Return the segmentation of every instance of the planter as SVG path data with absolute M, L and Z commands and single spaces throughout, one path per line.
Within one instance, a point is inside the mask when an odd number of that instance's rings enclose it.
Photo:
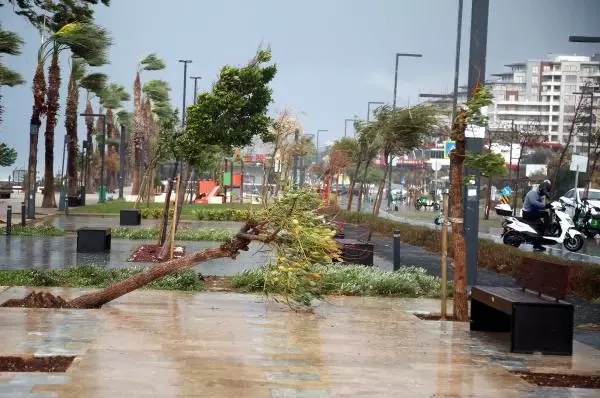
M 125 226 L 136 226 L 141 225 L 141 213 L 139 209 L 127 209 L 123 210 L 120 210 L 120 225 Z
M 106 252 L 110 251 L 111 245 L 111 228 L 82 228 L 77 230 L 77 253 L 86 252 Z

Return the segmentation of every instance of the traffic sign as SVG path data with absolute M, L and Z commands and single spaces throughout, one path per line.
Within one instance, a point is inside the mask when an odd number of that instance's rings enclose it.
M 449 157 L 450 152 L 456 148 L 456 143 L 457 142 L 448 140 L 449 141 L 444 141 L 444 158 L 446 159 L 450 158 Z

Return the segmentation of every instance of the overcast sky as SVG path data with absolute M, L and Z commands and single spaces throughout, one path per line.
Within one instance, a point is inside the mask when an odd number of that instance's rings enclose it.
M 270 46 L 279 70 L 273 83 L 274 95 L 272 114 L 284 108 L 290 108 L 298 113 L 307 134 L 323 128 L 321 142 L 344 135 L 344 118 L 366 117 L 368 101 L 392 102 L 393 93 L 394 53 L 399 52 L 423 53 L 422 59 L 401 59 L 399 68 L 398 105 L 416 104 L 419 93 L 448 92 L 452 90 L 458 0 L 251 0 L 172 0 L 113 0 L 110 8 L 98 7 L 95 18 L 113 34 L 115 44 L 111 50 L 111 64 L 100 69 L 109 75 L 112 82 L 123 84 L 131 93 L 137 62 L 140 57 L 155 51 L 166 60 L 168 67 L 165 71 L 144 73 L 142 80 L 160 78 L 169 81 L 174 105 L 181 108 L 183 88 L 183 68 L 178 59 L 190 59 L 189 74 L 203 76 L 198 90 L 208 89 L 223 64 L 242 64 L 252 57 L 259 45 Z M 549 53 L 589 55 L 600 50 L 600 45 L 568 43 L 569 34 L 600 36 L 600 0 L 490 0 L 487 74 L 503 71 L 503 65 L 516 61 L 547 58 Z M 19 156 L 15 167 L 0 169 L 0 179 L 5 179 L 12 169 L 26 167 L 28 150 L 28 128 L 32 105 L 31 80 L 35 69 L 39 35 L 24 19 L 13 14 L 9 6 L 0 9 L 3 28 L 19 32 L 26 44 L 20 57 L 4 57 L 4 62 L 21 73 L 27 82 L 24 86 L 2 89 L 5 108 L 4 123 L 0 128 L 0 140 L 17 149 Z M 63 137 L 65 132 L 63 115 L 68 59 L 65 54 L 62 61 L 64 85 L 61 94 L 61 116 L 56 131 L 55 172 L 60 170 Z M 460 81 L 466 84 L 471 0 L 465 0 Z M 43 170 L 44 139 L 40 139 L 39 170 Z M 193 85 L 190 80 L 187 93 L 188 103 L 193 99 Z M 79 137 L 86 135 L 80 119 Z

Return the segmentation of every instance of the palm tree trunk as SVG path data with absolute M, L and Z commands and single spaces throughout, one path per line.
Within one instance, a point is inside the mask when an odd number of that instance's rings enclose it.
M 457 321 L 467 321 L 469 317 L 468 312 L 467 279 L 466 281 L 466 246 L 463 225 L 463 165 L 465 157 L 466 145 L 464 136 L 465 128 L 465 111 L 461 111 L 456 119 L 454 129 L 459 129 L 455 139 L 456 143 L 456 149 L 451 152 L 451 157 L 450 172 L 452 180 L 450 186 L 450 198 L 452 206 L 451 216 L 450 220 L 452 225 L 452 251 L 454 262 L 454 316 Z
M 367 177 L 368 170 L 370 166 L 370 162 L 367 162 L 363 173 L 363 177 L 361 181 L 360 189 L 358 199 L 357 207 L 357 211 L 360 212 L 362 208 L 362 204 L 364 193 L 365 182 Z
M 133 144 L 133 166 L 132 189 L 132 195 L 138 195 L 140 188 L 141 169 L 142 165 L 141 159 L 143 127 L 143 111 L 141 105 L 141 87 L 140 74 L 138 72 L 134 81 L 134 114 L 132 138 Z
M 352 206 L 353 196 L 353 192 L 356 182 L 361 164 L 361 160 L 357 161 L 356 167 L 353 174 L 351 178 L 349 190 L 348 195 L 348 201 L 347 210 L 351 212 Z
M 40 126 L 41 124 L 40 116 L 45 113 L 45 105 L 46 85 L 44 73 L 44 62 L 39 62 L 37 66 L 33 81 L 34 104 L 32 110 L 31 123 Z M 32 193 L 32 190 L 36 190 L 37 172 L 37 165 L 38 143 L 39 136 L 37 134 L 33 135 L 30 135 L 30 142 L 29 163 L 31 167 L 28 171 L 25 182 L 26 190 L 25 200 L 27 201 L 26 205 L 29 206 L 29 199 Z
M 70 77 L 67 98 L 67 103 L 65 119 L 65 126 L 68 137 L 67 179 L 68 196 L 78 196 L 79 192 L 77 181 L 77 160 L 78 152 L 77 129 L 78 87 L 78 85 L 73 76 Z
M 56 208 L 54 180 L 54 139 L 58 108 L 60 81 L 59 52 L 56 47 L 53 52 L 48 77 L 47 112 L 45 138 L 45 161 L 44 184 L 44 194 L 42 204 L 42 208 Z

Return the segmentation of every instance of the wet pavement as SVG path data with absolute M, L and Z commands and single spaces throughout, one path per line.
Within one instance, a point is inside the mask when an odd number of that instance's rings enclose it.
M 0 355 L 73 355 L 77 357 L 65 374 L 0 373 L 0 396 L 15 397 L 185 397 L 412 397 L 597 397 L 597 391 L 565 388 L 553 389 L 536 387 L 511 374 L 509 370 L 523 370 L 596 375 L 600 364 L 600 352 L 578 342 L 574 342 L 574 356 L 567 357 L 510 354 L 507 335 L 469 332 L 468 324 L 418 320 L 412 312 L 438 310 L 438 300 L 345 297 L 333 297 L 318 305 L 314 313 L 298 313 L 260 296 L 225 293 L 199 293 L 135 291 L 97 310 L 57 310 L 2 308 L 0 313 L 3 335 L 0 345 Z M 25 289 L 13 288 L 0 293 L 0 301 L 25 294 Z M 68 299 L 79 295 L 84 290 L 50 289 Z
M 0 236 L 0 269 L 52 269 L 85 264 L 90 264 L 112 268 L 118 268 L 136 266 L 148 266 L 152 263 L 133 263 L 127 261 L 134 249 L 143 244 L 155 244 L 155 241 L 112 239 L 110 253 L 77 253 L 76 236 L 53 237 Z M 249 252 L 241 252 L 237 260 L 227 259 L 218 259 L 200 264 L 195 268 L 204 275 L 215 275 L 219 276 L 232 275 L 242 270 L 258 267 L 268 261 L 269 253 L 265 252 L 262 244 L 252 242 Z M 202 241 L 198 242 L 186 241 L 177 243 L 178 246 L 183 246 L 187 252 L 195 251 L 218 246 L 219 242 Z

